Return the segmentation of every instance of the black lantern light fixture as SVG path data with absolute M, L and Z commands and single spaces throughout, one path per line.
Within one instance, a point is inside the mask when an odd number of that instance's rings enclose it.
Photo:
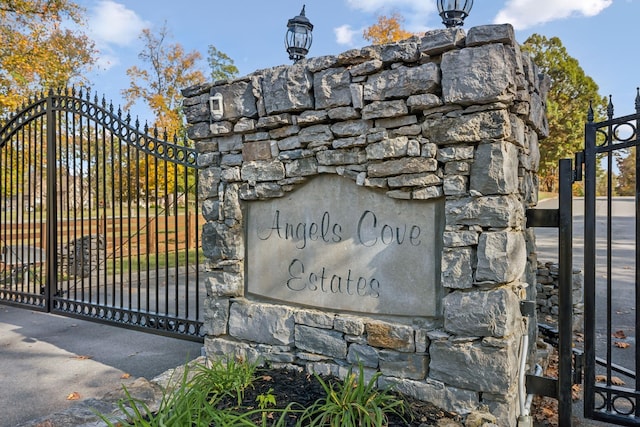
M 288 20 L 287 28 L 288 28 L 285 39 L 285 43 L 289 58 L 295 62 L 297 62 L 306 56 L 312 44 L 312 34 L 313 26 L 305 15 L 305 7 L 304 5 L 299 15 Z
M 443 23 L 448 28 L 462 27 L 464 23 L 464 19 L 468 16 L 473 4 L 473 0 L 437 0 L 437 7 Z

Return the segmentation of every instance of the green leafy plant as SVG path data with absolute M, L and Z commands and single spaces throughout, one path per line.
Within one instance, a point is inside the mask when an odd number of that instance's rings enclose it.
M 257 396 L 258 406 L 261 409 L 267 409 L 270 405 L 275 406 L 276 404 L 276 399 L 274 394 L 273 396 L 273 390 L 271 387 L 266 394 L 261 394 Z
M 232 427 L 256 427 L 257 422 L 263 427 L 284 427 L 292 417 L 298 417 L 296 427 L 380 427 L 388 425 L 388 415 L 394 414 L 402 418 L 406 410 L 404 401 L 393 393 L 390 389 L 378 390 L 376 384 L 381 373 L 376 372 L 368 382 L 364 379 L 364 368 L 360 363 L 357 375 L 350 370 L 344 382 L 324 380 L 318 375 L 314 376 L 327 395 L 305 409 L 295 402 L 291 402 L 284 408 L 277 408 L 275 395 L 272 388 L 256 397 L 257 408 L 243 406 L 245 391 L 256 379 L 256 364 L 227 359 L 214 361 L 209 365 L 186 365 L 178 379 L 170 378 L 157 410 L 153 410 L 143 401 L 136 398 L 123 386 L 125 397 L 118 404 L 122 417 L 114 422 L 113 416 L 98 415 L 110 427 L 182 427 L 205 426 Z
M 350 368 L 346 379 L 342 382 L 326 382 L 316 374 L 316 378 L 320 383 L 327 395 L 324 399 L 319 400 L 305 410 L 297 425 L 308 427 L 320 426 L 341 427 L 378 427 L 387 426 L 388 414 L 395 414 L 403 418 L 405 411 L 405 402 L 392 393 L 390 389 L 378 390 L 376 384 L 381 372 L 376 372 L 369 381 L 365 382 L 363 367 L 360 363 L 358 375 L 354 374 Z
M 215 361 L 209 366 L 198 364 L 192 368 L 186 364 L 180 381 L 169 380 L 169 385 L 164 391 L 158 410 L 153 411 L 142 401 L 133 397 L 124 385 L 125 398 L 120 401 L 118 405 L 124 417 L 115 423 L 103 414 L 98 415 L 110 427 L 178 427 L 215 425 L 226 426 L 254 426 L 249 419 L 253 413 L 237 414 L 231 409 L 218 409 L 217 404 L 224 396 L 228 395 L 238 399 L 240 405 L 245 389 L 253 382 L 256 364 L 242 363 L 229 359 Z
M 252 384 L 255 379 L 255 372 L 257 367 L 257 363 L 240 362 L 230 358 L 222 360 L 216 360 L 211 362 L 211 366 L 197 365 L 198 370 L 191 381 L 190 386 L 201 390 L 209 395 L 209 402 L 212 404 L 218 401 L 225 395 L 236 397 L 239 406 L 244 398 L 244 390 Z
M 271 406 L 276 406 L 276 398 L 273 393 L 273 389 L 271 388 L 265 393 L 259 394 L 257 397 L 258 407 L 262 412 L 261 416 L 262 420 L 262 425 L 266 426 L 268 414 L 267 409 Z

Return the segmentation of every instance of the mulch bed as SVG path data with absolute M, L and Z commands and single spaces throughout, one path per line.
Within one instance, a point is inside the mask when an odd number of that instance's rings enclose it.
M 244 398 L 241 407 L 247 409 L 257 409 L 258 396 L 270 393 L 275 396 L 276 408 L 283 409 L 292 402 L 296 402 L 303 408 L 309 406 L 319 399 L 326 397 L 325 391 L 315 377 L 304 372 L 284 369 L 259 369 L 256 373 L 257 378 L 251 386 L 245 390 Z M 406 427 L 418 427 L 435 426 L 439 420 L 450 419 L 448 420 L 461 422 L 463 417 L 443 410 L 430 403 L 417 400 L 407 396 L 397 395 L 405 400 L 407 409 L 405 416 L 406 421 L 394 415 L 389 416 L 389 426 Z M 295 426 L 298 414 L 293 413 L 288 419 L 287 426 Z M 238 402 L 233 400 L 223 401 L 224 406 L 236 406 Z M 329 378 L 323 377 L 323 381 L 340 381 L 335 378 Z M 259 424 L 260 418 L 258 417 L 254 420 Z

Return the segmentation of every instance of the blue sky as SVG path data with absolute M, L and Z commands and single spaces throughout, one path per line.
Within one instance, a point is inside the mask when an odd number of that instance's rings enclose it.
M 260 69 L 291 63 L 283 47 L 287 20 L 298 14 L 305 2 L 307 16 L 314 25 L 313 42 L 309 56 L 331 55 L 369 44 L 360 37 L 363 29 L 375 23 L 378 15 L 397 12 L 404 16 L 406 29 L 415 32 L 443 27 L 436 9 L 435 0 L 288 0 L 269 1 L 249 0 L 77 0 L 88 11 L 90 34 L 100 50 L 100 67 L 92 73 L 93 88 L 118 104 L 123 103 L 120 92 L 128 86 L 126 68 L 139 63 L 137 56 L 142 47 L 138 37 L 143 28 L 158 29 L 166 22 L 172 36 L 171 42 L 181 43 L 187 51 L 198 50 L 206 59 L 207 47 L 212 44 L 232 58 L 243 76 Z M 640 86 L 640 57 L 636 49 L 640 22 L 640 0 L 476 0 L 464 28 L 495 23 L 511 23 L 516 29 L 517 40 L 522 43 L 533 33 L 560 38 L 571 56 L 575 57 L 583 68 L 598 84 L 602 95 L 613 95 L 616 115 L 630 114 L 634 112 L 635 87 Z M 147 119 L 144 106 L 134 106 L 131 112 Z M 202 67 L 207 74 L 206 62 L 203 58 Z

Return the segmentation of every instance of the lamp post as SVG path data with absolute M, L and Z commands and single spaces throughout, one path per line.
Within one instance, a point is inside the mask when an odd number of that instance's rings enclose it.
M 312 34 L 313 26 L 305 15 L 305 7 L 304 5 L 299 15 L 288 20 L 287 28 L 288 28 L 285 38 L 285 45 L 291 61 L 297 62 L 306 56 L 312 44 Z
M 468 16 L 473 4 L 473 0 L 437 0 L 437 7 L 443 23 L 448 28 L 462 27 L 464 23 L 464 19 Z

